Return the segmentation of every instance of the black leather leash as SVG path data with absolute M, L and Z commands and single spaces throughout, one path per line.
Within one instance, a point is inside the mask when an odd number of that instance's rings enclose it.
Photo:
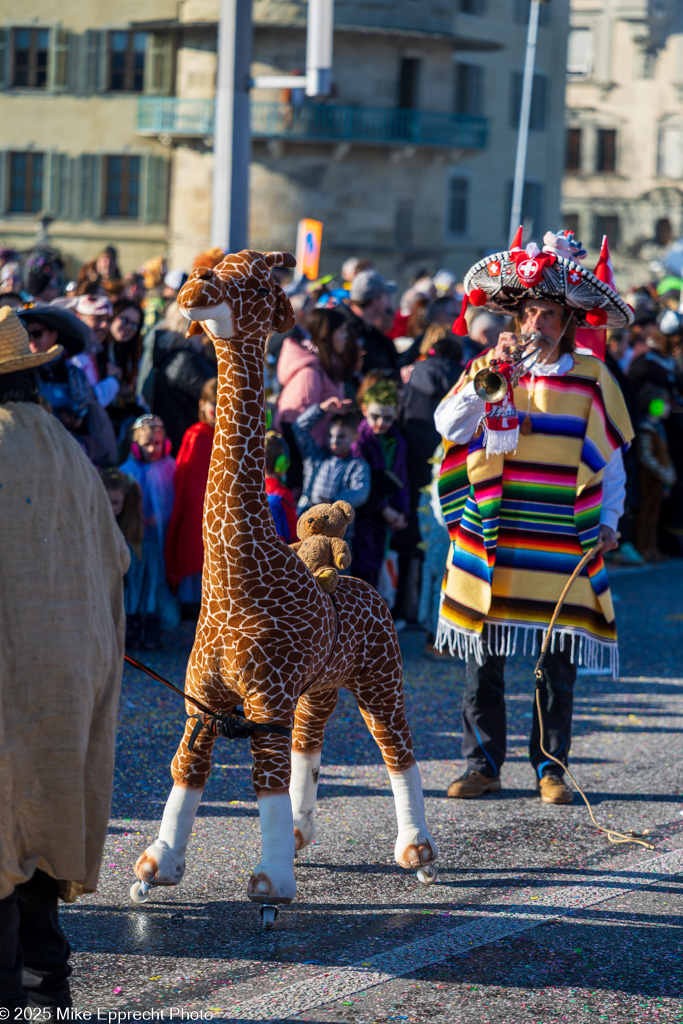
M 215 736 L 223 736 L 229 739 L 246 738 L 255 732 L 269 732 L 291 737 L 291 728 L 279 725 L 267 723 L 257 723 L 247 719 L 241 706 L 236 707 L 235 712 L 221 715 L 211 709 L 201 701 L 182 691 L 155 671 L 126 653 L 124 659 L 134 667 L 166 686 L 198 708 L 200 713 L 188 717 L 197 720 L 188 743 L 188 750 L 192 750 L 200 732 L 204 727 Z

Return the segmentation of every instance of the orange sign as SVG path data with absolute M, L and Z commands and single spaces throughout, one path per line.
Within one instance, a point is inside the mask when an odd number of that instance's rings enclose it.
M 299 221 L 298 226 L 296 252 L 297 270 L 300 275 L 312 281 L 318 279 L 323 223 L 316 220 L 306 218 Z

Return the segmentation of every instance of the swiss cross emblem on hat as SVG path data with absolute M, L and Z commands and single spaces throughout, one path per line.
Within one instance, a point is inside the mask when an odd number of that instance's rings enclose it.
M 499 260 L 494 260 L 488 264 L 487 269 L 489 276 L 494 277 L 500 275 L 501 266 Z
M 519 277 L 523 283 L 531 285 L 538 279 L 541 268 L 539 262 L 534 259 L 528 259 L 521 262 L 517 266 L 517 272 Z
M 576 285 L 580 283 L 582 279 L 582 275 L 580 271 L 573 268 L 568 271 L 568 280 L 571 284 Z

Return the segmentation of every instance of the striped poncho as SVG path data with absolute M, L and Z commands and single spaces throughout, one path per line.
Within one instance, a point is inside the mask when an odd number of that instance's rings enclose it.
M 482 630 L 488 624 L 488 649 L 493 654 L 535 653 L 541 628 L 547 627 L 564 585 L 584 553 L 596 543 L 600 522 L 603 470 L 617 448 L 627 448 L 633 432 L 620 389 L 602 362 L 593 357 L 574 354 L 574 365 L 565 375 L 521 379 L 513 394 L 520 417 L 529 409 L 532 431 L 521 435 L 516 453 L 486 457 L 481 430 L 468 445 L 447 444 L 439 486 L 440 496 L 452 543 L 443 582 L 437 646 L 448 644 L 453 654 L 483 662 Z M 617 640 L 612 601 L 603 559 L 599 553 L 583 570 L 566 599 L 553 634 L 553 645 L 570 643 L 572 661 L 599 670 L 609 667 L 615 676 L 618 672 Z M 490 353 L 472 362 L 445 401 L 464 387 L 489 360 Z

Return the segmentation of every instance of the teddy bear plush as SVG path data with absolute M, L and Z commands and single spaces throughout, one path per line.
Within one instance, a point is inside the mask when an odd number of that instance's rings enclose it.
M 297 534 L 299 541 L 289 545 L 305 563 L 325 593 L 333 593 L 338 581 L 338 569 L 347 568 L 351 561 L 351 554 L 347 543 L 342 539 L 349 523 L 353 521 L 355 514 L 353 507 L 345 501 L 338 501 L 332 504 L 319 504 L 312 507 L 300 516 L 297 523 Z

